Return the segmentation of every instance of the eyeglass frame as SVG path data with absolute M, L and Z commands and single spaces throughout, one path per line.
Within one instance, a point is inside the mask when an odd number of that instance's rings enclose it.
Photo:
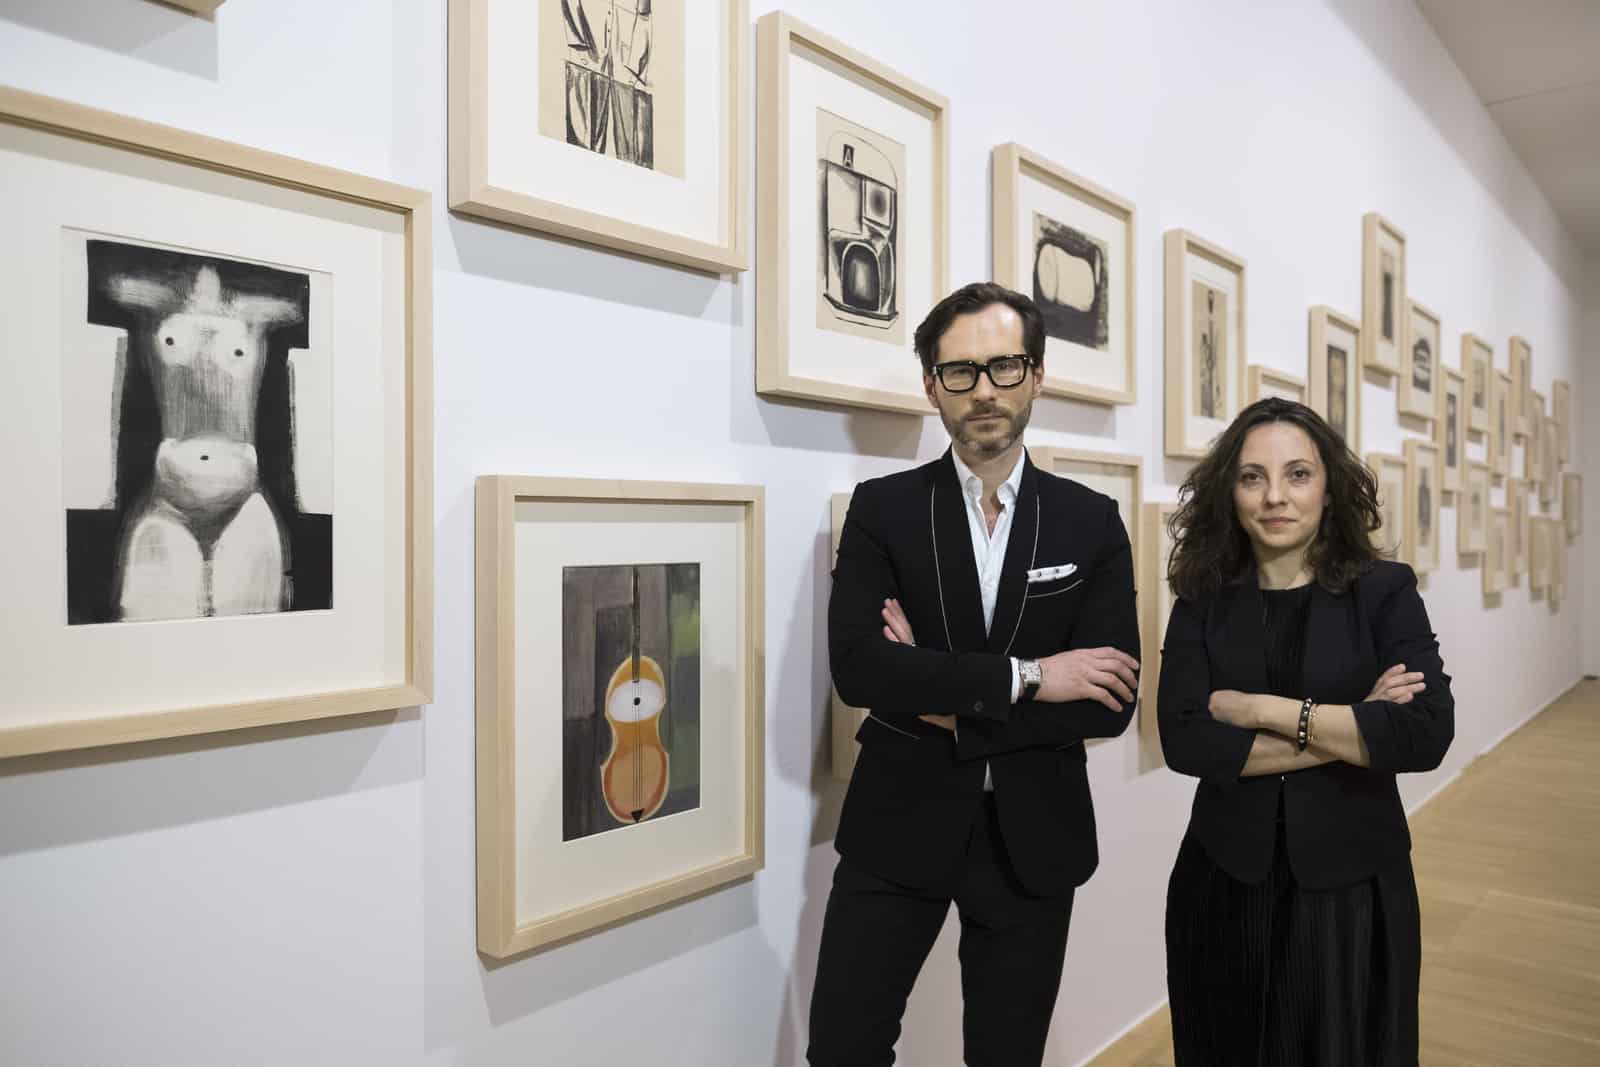
M 993 356 L 981 363 L 975 360 L 953 360 L 933 365 L 930 374 L 946 392 L 955 395 L 962 395 L 975 389 L 981 376 L 987 376 L 994 389 L 1010 389 L 1019 387 L 1027 381 L 1027 370 L 1037 368 L 1039 362 L 1025 353 L 1010 353 Z M 1004 386 L 996 381 L 990 367 L 994 362 L 1009 359 L 1022 359 L 1025 368 L 1022 377 L 1016 382 Z M 944 368 L 969 367 L 976 371 L 972 385 L 965 389 L 957 390 L 951 388 L 944 382 Z

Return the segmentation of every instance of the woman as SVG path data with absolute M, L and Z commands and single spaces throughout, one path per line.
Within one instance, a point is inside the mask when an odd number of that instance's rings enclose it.
M 1438 767 L 1453 736 L 1453 699 L 1412 568 L 1380 558 L 1371 538 L 1380 525 L 1376 480 L 1322 418 L 1303 405 L 1274 398 L 1253 404 L 1221 435 L 1181 488 L 1168 576 L 1177 597 L 1167 629 L 1158 697 L 1160 735 L 1169 767 L 1199 779 L 1188 829 L 1170 878 L 1166 924 L 1169 993 L 1178 1066 L 1416 1065 L 1420 925 L 1408 830 L 1394 776 Z

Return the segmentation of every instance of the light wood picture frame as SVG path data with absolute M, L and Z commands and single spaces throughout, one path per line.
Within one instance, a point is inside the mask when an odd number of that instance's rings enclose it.
M 1505 498 L 1508 517 L 1508 538 L 1507 557 L 1508 577 L 1511 584 L 1518 584 L 1522 575 L 1526 574 L 1529 568 L 1530 544 L 1528 502 L 1526 485 L 1521 479 L 1508 476 L 1505 485 Z
M 1535 391 L 1529 392 L 1527 417 L 1528 435 L 1523 452 L 1524 461 L 1523 476 L 1531 490 L 1536 490 L 1544 469 L 1541 452 L 1544 439 L 1541 423 L 1545 416 L 1544 412 L 1545 404 L 1543 395 Z
M 1551 403 L 1552 407 L 1552 416 L 1555 424 L 1556 451 L 1553 457 L 1557 466 L 1564 466 L 1569 462 L 1572 425 L 1572 390 L 1569 382 L 1558 379 L 1552 383 Z
M 1397 406 L 1400 413 L 1431 421 L 1436 416 L 1442 337 L 1439 316 L 1417 300 L 1409 299 L 1407 305 L 1405 340 L 1401 371 L 1398 375 L 1399 383 Z
M 1490 412 L 1489 428 L 1486 439 L 1486 458 L 1495 481 L 1503 480 L 1509 473 L 1511 447 L 1511 431 L 1510 398 L 1512 391 L 1512 378 L 1507 372 L 1499 371 L 1491 375 Z
M 1137 399 L 1136 348 L 1136 209 L 1133 203 L 1014 142 L 992 149 L 991 248 L 994 281 L 1033 298 L 1044 316 L 1046 337 L 1044 394 L 1108 405 L 1134 404 Z
M 1568 544 L 1562 534 L 1560 519 L 1554 518 L 1547 519 L 1548 539 L 1550 543 L 1551 569 L 1549 591 L 1549 602 L 1552 612 L 1558 612 L 1567 595 Z
M 1143 458 L 1134 454 L 1049 446 L 1029 447 L 1029 457 L 1041 471 L 1067 478 L 1112 498 L 1117 504 L 1119 513 L 1129 533 L 1134 561 L 1139 559 L 1138 534 L 1143 501 Z
M 1246 406 L 1268 397 L 1275 397 L 1303 404 L 1307 403 L 1307 384 L 1305 380 L 1295 375 L 1273 368 L 1252 364 L 1247 369 Z
M 1509 530 L 1509 516 L 1506 509 L 1492 508 L 1489 513 L 1486 531 L 1486 546 L 1482 563 L 1481 587 L 1484 597 L 1499 597 L 1509 584 L 1507 561 Z
M 1561 495 L 1563 527 L 1568 541 L 1575 541 L 1582 536 L 1582 513 L 1583 505 L 1581 473 L 1568 471 L 1562 473 L 1562 491 Z
M 1409 437 L 1404 443 L 1405 473 L 1405 506 L 1407 510 L 1407 529 L 1410 534 L 1408 560 L 1418 575 L 1426 574 L 1438 568 L 1441 560 L 1440 541 L 1440 509 L 1441 485 L 1439 449 L 1432 441 Z
M 1327 306 L 1315 306 L 1309 312 L 1308 387 L 1308 405 L 1325 419 L 1353 452 L 1360 453 L 1361 439 L 1361 369 L 1359 364 L 1362 328 L 1355 320 Z
M 741 273 L 748 267 L 748 239 L 741 205 L 748 178 L 746 143 L 747 0 L 716 0 L 692 6 L 674 5 L 647 16 L 631 10 L 612 18 L 610 0 L 581 0 L 607 9 L 585 15 L 578 0 L 571 30 L 562 23 L 565 5 L 524 3 L 519 0 L 449 0 L 449 207 L 460 214 L 713 274 Z M 570 77 L 585 79 L 617 105 L 601 109 L 598 129 L 562 113 L 576 97 L 565 89 Z
M 1529 516 L 1530 563 L 1528 574 L 1529 592 L 1535 596 L 1548 595 L 1552 584 L 1553 540 L 1550 534 L 1551 521 L 1541 516 Z
M 1165 454 L 1175 458 L 1198 458 L 1241 410 L 1248 356 L 1247 331 L 1246 263 L 1244 259 L 1185 229 L 1168 230 L 1164 237 L 1165 403 Z
M 0 87 L 0 173 L 13 196 L 4 219 L 10 265 L 0 264 L 0 321 L 28 342 L 29 359 L 5 358 L 12 402 L 0 408 L 0 440 L 11 455 L 46 452 L 51 459 L 8 475 L 9 522 L 0 540 L 0 569 L 15 626 L 0 660 L 9 687 L 0 709 L 0 758 L 418 706 L 432 700 L 432 529 L 431 210 L 427 192 L 19 90 Z M 155 379 L 157 364 L 247 369 L 233 387 L 243 412 L 189 412 L 183 426 L 165 425 L 162 404 L 189 405 L 185 374 Z M 366 388 L 332 391 L 334 370 Z M 213 546 L 210 566 L 202 563 L 200 537 Z
M 1523 337 L 1512 335 L 1508 345 L 1508 370 L 1512 379 L 1512 389 L 1510 409 L 1513 439 L 1527 438 L 1529 431 L 1529 409 L 1531 388 L 1531 369 L 1532 359 L 1531 346 Z
M 1148 502 L 1143 504 L 1139 524 L 1138 580 L 1142 646 L 1138 715 L 1138 729 L 1141 769 L 1151 769 L 1165 765 L 1157 718 L 1158 691 L 1165 634 L 1176 598 L 1167 579 L 1167 568 L 1173 546 L 1169 522 L 1180 506 L 1172 502 Z
M 1366 464 L 1376 477 L 1378 486 L 1378 501 L 1381 517 L 1380 527 L 1372 533 L 1373 542 L 1381 553 L 1401 562 L 1411 563 L 1412 545 L 1413 510 L 1408 504 L 1408 464 L 1404 455 L 1374 451 L 1365 455 Z
M 835 688 L 830 686 L 831 699 L 830 708 L 831 772 L 836 781 L 849 781 L 861 748 L 855 735 L 869 713 L 869 709 L 855 707 L 844 702 Z M 853 493 L 834 493 L 830 499 L 830 568 L 835 565 L 842 531 Z
M 1398 376 L 1401 370 L 1407 308 L 1406 239 L 1402 232 L 1376 212 L 1369 212 L 1363 218 L 1363 288 L 1361 332 L 1361 366 L 1389 376 Z
M 756 390 L 765 397 L 928 416 L 935 413 L 924 392 L 922 369 L 913 347 L 914 328 L 948 291 L 948 101 L 943 96 L 779 10 L 763 16 L 758 23 L 757 265 Z
M 1487 434 L 1490 421 L 1490 407 L 1494 376 L 1494 361 L 1493 348 L 1485 341 L 1473 333 L 1463 333 L 1461 340 L 1461 360 L 1462 372 L 1466 380 L 1466 396 L 1468 408 L 1468 432 L 1473 439 L 1481 439 Z
M 1488 465 L 1480 461 L 1469 460 L 1463 472 L 1463 487 L 1457 499 L 1457 556 L 1480 556 L 1486 548 L 1486 529 L 1490 495 L 1490 474 Z
M 1541 415 L 1539 422 L 1540 441 L 1538 452 L 1539 466 L 1538 493 L 1541 506 L 1548 510 L 1559 501 L 1560 487 L 1560 469 L 1558 459 L 1558 424 L 1554 417 Z
M 1440 451 L 1441 478 L 1440 484 L 1443 493 L 1454 494 L 1460 489 L 1462 465 L 1465 461 L 1467 434 L 1464 377 L 1458 370 L 1441 364 L 1441 386 L 1439 392 L 1439 405 L 1434 424 L 1434 440 Z
M 478 950 L 499 959 L 568 939 L 751 875 L 762 867 L 764 852 L 764 489 L 758 486 L 491 476 L 476 479 L 477 876 Z

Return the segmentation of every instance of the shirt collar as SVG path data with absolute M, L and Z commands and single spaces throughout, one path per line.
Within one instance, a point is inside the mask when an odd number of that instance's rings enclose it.
M 1014 468 L 999 488 L 997 494 L 1003 504 L 1008 506 L 1018 498 L 1027 455 L 1025 447 L 1019 455 Z M 958 480 L 967 496 L 981 495 L 982 482 L 961 459 L 958 453 L 952 448 L 951 453 Z

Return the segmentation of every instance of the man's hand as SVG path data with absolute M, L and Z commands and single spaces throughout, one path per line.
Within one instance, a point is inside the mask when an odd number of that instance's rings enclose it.
M 1036 702 L 1059 703 L 1088 699 L 1097 701 L 1115 712 L 1120 712 L 1122 703 L 1132 703 L 1137 685 L 1138 661 L 1113 646 L 1089 649 L 1077 649 L 1054 654 L 1039 661 L 1043 678 L 1040 687 L 1034 698 Z
M 913 632 L 901 606 L 895 598 L 885 599 L 881 614 L 884 621 L 884 636 L 889 642 L 915 646 Z M 932 725 L 954 732 L 956 728 L 956 717 L 952 715 L 918 715 L 919 719 Z
M 1425 688 L 1424 675 L 1420 672 L 1406 672 L 1404 664 L 1397 664 L 1384 672 L 1377 680 L 1371 693 L 1366 697 L 1366 701 L 1385 701 L 1401 704 L 1408 703 Z

